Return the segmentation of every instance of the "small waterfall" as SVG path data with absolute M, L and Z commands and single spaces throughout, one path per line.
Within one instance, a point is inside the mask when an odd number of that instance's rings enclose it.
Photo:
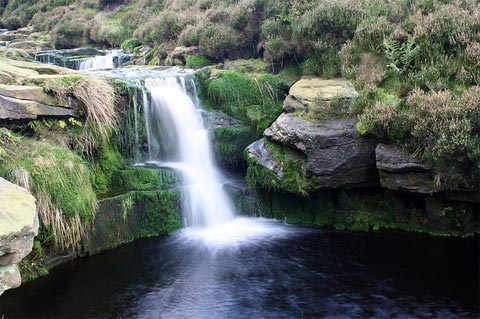
M 79 70 L 90 70 L 107 69 L 111 69 L 115 68 L 114 58 L 116 57 L 118 58 L 120 54 L 123 54 L 123 51 L 119 50 L 112 51 L 108 51 L 106 55 L 89 58 L 82 60 L 79 65 Z
M 215 226 L 232 220 L 234 216 L 232 206 L 220 183 L 219 173 L 214 167 L 210 144 L 207 131 L 204 127 L 198 108 L 187 93 L 184 77 L 171 77 L 167 78 L 149 78 L 144 81 L 151 95 L 151 103 L 144 103 L 145 121 L 148 140 L 148 157 L 150 162 L 160 162 L 164 165 L 178 169 L 183 173 L 185 186 L 184 191 L 184 219 L 185 225 L 190 227 Z M 162 146 L 158 143 L 162 139 Z
M 133 59 L 133 54 L 126 54 L 121 50 L 104 51 L 95 49 L 85 48 L 77 48 L 79 49 L 55 50 L 49 50 L 37 52 L 35 56 L 35 60 L 42 63 L 52 64 L 73 69 L 89 71 L 96 70 L 100 70 L 120 68 L 124 63 Z M 84 56 L 93 56 L 88 58 Z

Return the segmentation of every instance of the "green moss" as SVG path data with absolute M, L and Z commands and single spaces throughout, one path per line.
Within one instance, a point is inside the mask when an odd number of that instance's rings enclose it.
M 121 155 L 118 150 L 114 149 L 111 145 L 106 144 L 102 144 L 98 150 L 98 154 L 96 158 L 97 165 L 97 169 L 95 171 L 95 183 L 96 189 L 102 191 L 112 187 L 112 176 L 114 172 L 123 166 L 123 159 Z
M 300 195 L 305 196 L 310 192 L 318 188 L 314 176 L 307 176 L 306 167 L 306 159 L 303 155 L 284 146 L 265 140 L 265 147 L 270 152 L 270 156 L 269 160 L 276 162 L 279 166 L 281 171 L 277 173 L 276 171 L 268 169 L 258 163 L 256 159 L 247 156 L 248 167 L 246 177 L 247 182 L 250 187 L 254 187 L 258 186 L 269 189 L 288 192 Z
M 131 38 L 124 40 L 121 45 L 122 50 L 126 51 L 127 52 L 132 52 L 135 48 L 140 46 L 142 45 L 139 39 L 135 38 Z
M 225 128 L 221 127 L 219 128 L 215 128 L 212 132 L 211 140 L 216 160 L 223 166 L 234 167 L 244 167 L 246 163 L 243 157 L 243 152 L 248 145 L 254 141 L 255 137 L 252 131 L 249 127 L 243 127 Z
M 134 191 L 100 201 L 96 219 L 94 226 L 88 236 L 85 237 L 83 242 L 84 252 L 90 254 L 113 248 L 138 238 L 148 237 L 171 233 L 181 227 L 180 216 L 180 194 L 178 189 L 171 189 L 159 191 Z
M 332 226 L 340 230 L 365 231 L 384 229 L 394 229 L 412 232 L 421 232 L 439 236 L 470 236 L 478 231 L 478 217 L 475 221 L 475 208 L 478 212 L 478 205 L 457 204 L 453 202 L 443 201 L 438 211 L 434 213 L 428 212 L 421 208 L 424 199 L 420 195 L 416 198 L 411 196 L 406 197 L 400 193 L 376 189 L 372 190 L 353 189 L 346 191 L 322 190 L 310 193 L 308 197 L 303 197 L 293 194 L 257 189 L 258 203 L 262 216 L 284 220 L 288 223 L 295 224 L 303 224 L 321 226 Z
M 168 234 L 180 228 L 181 224 L 179 216 L 180 212 L 180 194 L 177 188 L 160 192 L 136 192 L 134 195 L 134 200 L 136 201 L 135 210 L 143 213 L 138 219 L 136 230 L 136 238 L 156 236 L 160 234 Z
M 186 56 L 185 61 L 186 59 L 186 67 L 189 68 L 198 68 L 210 65 L 213 63 L 208 57 L 202 54 L 195 54 L 197 55 L 192 55 Z
M 126 167 L 122 169 L 114 172 L 112 180 L 112 188 L 118 190 L 138 190 L 154 188 L 169 188 L 177 185 L 179 178 L 177 173 L 168 169 L 160 169 L 141 167 Z
M 270 74 L 253 75 L 241 74 L 234 71 L 222 71 L 207 81 L 207 93 L 214 106 L 228 114 L 234 116 L 253 128 L 258 137 L 263 133 L 263 132 L 278 116 L 281 112 L 282 104 L 284 98 L 286 94 L 284 83 L 280 77 Z

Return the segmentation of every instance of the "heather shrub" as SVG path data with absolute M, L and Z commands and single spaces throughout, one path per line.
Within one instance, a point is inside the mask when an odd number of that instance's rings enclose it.
M 407 100 L 410 120 L 414 123 L 411 133 L 415 140 L 417 145 L 424 150 L 424 158 L 432 164 L 437 175 L 437 183 L 453 186 L 478 183 L 479 174 L 480 152 L 480 87 L 474 86 L 458 96 L 449 91 L 425 93 L 421 91 L 414 91 Z M 456 175 L 448 174 L 451 169 Z
M 51 33 L 51 37 L 54 47 L 58 49 L 69 49 L 81 46 L 86 44 L 89 42 L 88 37 L 90 29 L 90 20 L 93 19 L 93 15 L 91 14 L 87 16 L 80 16 L 75 12 L 69 12 L 64 15 L 60 21 L 52 31 Z
M 384 16 L 375 16 L 373 17 L 368 17 L 359 23 L 355 31 L 355 45 L 361 49 L 367 51 L 381 53 L 383 52 L 383 43 L 384 39 L 388 37 L 394 30 L 394 25 Z
M 142 42 L 151 44 L 156 43 L 160 43 L 171 40 L 176 40 L 182 30 L 186 24 L 186 19 L 178 13 L 173 11 L 165 11 L 160 15 L 153 17 L 134 33 L 134 36 L 140 39 Z
M 199 30 L 199 39 L 198 44 L 199 48 L 205 52 L 209 56 L 216 58 L 235 58 L 238 49 L 237 44 L 237 39 L 236 32 L 232 29 L 224 25 L 216 24 L 210 24 L 202 26 Z

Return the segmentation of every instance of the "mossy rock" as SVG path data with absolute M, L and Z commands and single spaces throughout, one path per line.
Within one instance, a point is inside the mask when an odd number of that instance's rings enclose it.
M 133 167 L 125 167 L 125 168 L 115 171 L 112 178 L 112 188 L 116 190 L 141 190 L 155 188 L 161 189 L 175 187 L 179 182 L 179 175 L 174 171 L 169 169 L 163 168 Z
M 421 195 L 415 196 L 376 188 L 366 189 L 334 190 L 323 190 L 310 193 L 308 197 L 303 197 L 293 194 L 263 189 L 257 189 L 257 201 L 261 216 L 284 220 L 288 223 L 321 226 L 331 226 L 340 230 L 365 231 L 385 229 L 393 229 L 414 232 L 420 232 L 440 236 L 457 236 L 462 237 L 471 236 L 478 232 L 479 222 L 475 214 L 478 209 L 478 203 L 464 203 L 427 198 Z M 427 209 L 423 209 L 425 200 L 427 200 Z
M 243 156 L 243 153 L 245 149 L 255 138 L 254 134 L 249 127 L 233 127 L 231 128 L 219 127 L 211 130 L 211 136 L 213 151 L 216 159 L 220 166 L 234 168 L 246 168 L 246 162 Z
M 248 165 L 246 177 L 247 183 L 252 187 L 260 187 L 279 191 L 283 191 L 305 196 L 310 192 L 319 188 L 313 176 L 307 176 L 306 165 L 306 159 L 304 155 L 294 150 L 282 145 L 274 143 L 264 138 L 249 145 L 245 151 L 245 155 Z
M 156 236 L 173 232 L 181 227 L 180 216 L 180 193 L 178 189 L 170 189 L 159 191 L 135 191 L 100 201 L 94 226 L 89 234 L 83 238 L 84 253 L 95 253 L 116 247 L 124 243 L 130 242 L 135 239 L 140 238 Z
M 277 117 L 281 112 L 282 106 L 282 102 L 286 94 L 286 88 L 285 84 L 281 78 L 275 75 L 269 74 L 244 74 L 229 70 L 213 73 L 205 83 L 207 95 L 213 107 L 222 111 L 242 121 L 245 125 L 250 126 L 254 129 L 256 135 L 260 136 L 263 132 Z

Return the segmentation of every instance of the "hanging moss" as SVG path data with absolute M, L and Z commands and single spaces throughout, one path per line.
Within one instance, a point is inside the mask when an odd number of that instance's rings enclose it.
M 313 192 L 306 198 L 294 194 L 263 190 L 257 190 L 258 203 L 262 216 L 280 219 L 292 224 L 302 224 L 322 226 L 331 226 L 341 230 L 366 231 L 384 229 L 394 229 L 417 232 L 422 232 L 440 236 L 472 236 L 478 229 L 478 219 L 475 214 L 478 209 L 478 204 L 471 204 L 443 200 L 439 201 L 435 210 L 423 208 L 424 196 L 407 196 L 392 191 L 377 189 L 356 189 L 340 191 L 324 190 Z
M 213 129 L 211 136 L 212 144 L 216 160 L 221 166 L 233 168 L 246 168 L 246 163 L 243 156 L 243 153 L 246 147 L 255 140 L 254 132 L 248 127 L 238 127 L 228 128 L 221 127 Z
M 179 181 L 179 176 L 175 171 L 168 169 L 162 169 L 142 167 L 127 167 L 116 171 L 113 176 L 112 183 L 112 188 L 116 190 L 138 190 L 154 188 L 168 188 L 176 186 Z
M 90 254 L 113 248 L 138 238 L 148 237 L 171 233 L 181 227 L 179 214 L 180 210 L 180 194 L 177 188 L 172 190 L 154 191 L 135 191 L 100 201 L 94 227 L 88 236 L 85 236 L 83 241 L 84 253 Z
M 123 159 L 120 153 L 111 145 L 104 143 L 102 143 L 99 148 L 98 153 L 96 157 L 95 176 L 95 185 L 96 189 L 101 191 L 106 190 L 112 187 L 112 177 L 115 171 L 123 166 Z
M 284 191 L 300 195 L 306 196 L 308 192 L 318 189 L 314 176 L 307 176 L 306 167 L 306 160 L 304 156 L 284 146 L 265 140 L 265 146 L 269 152 L 271 157 L 269 160 L 276 162 L 279 167 L 278 172 L 272 169 L 269 169 L 259 164 L 255 158 L 246 155 L 248 164 L 246 179 L 250 187 L 260 186 L 261 187 L 278 191 Z

